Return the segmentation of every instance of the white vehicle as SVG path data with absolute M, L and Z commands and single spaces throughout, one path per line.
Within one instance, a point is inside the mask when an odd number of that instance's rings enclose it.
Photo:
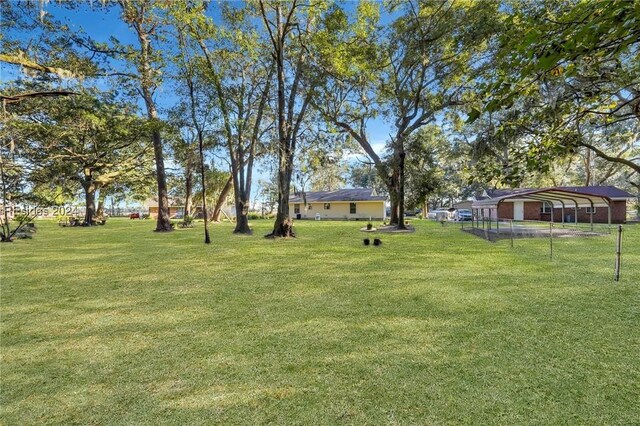
M 458 221 L 471 221 L 473 220 L 473 216 L 471 210 L 467 209 L 460 209 L 455 211 L 455 220 Z
M 429 211 L 427 215 L 427 218 L 433 220 L 442 221 L 446 221 L 453 220 L 453 213 L 448 210 L 444 209 L 441 209 L 437 210 Z

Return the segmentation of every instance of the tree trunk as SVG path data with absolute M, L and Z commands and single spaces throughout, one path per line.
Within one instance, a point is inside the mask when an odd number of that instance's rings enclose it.
M 427 219 L 428 217 L 428 200 L 425 198 L 422 209 L 422 217 L 423 219 Z
M 192 69 L 188 66 L 186 70 L 188 77 L 186 81 L 189 90 L 189 94 L 192 122 L 196 129 L 198 140 L 198 144 L 199 162 L 202 191 L 202 206 L 204 225 L 204 244 L 211 244 L 209 229 L 209 219 L 207 201 L 206 174 L 204 148 L 204 141 L 203 130 L 198 121 L 196 111 L 197 107 L 193 79 Z M 192 171 L 191 170 L 191 162 L 189 161 L 187 165 L 185 208 L 191 214 Z M 181 41 L 181 49 L 184 49 Z
M 166 176 L 163 157 L 161 136 L 159 130 L 153 130 L 153 141 L 156 166 L 156 172 L 158 195 L 158 214 L 155 232 L 167 232 L 172 230 L 169 213 L 168 202 L 168 194 L 166 180 Z
M 295 237 L 295 233 L 292 226 L 292 221 L 289 215 L 289 201 L 290 185 L 293 163 L 291 158 L 291 161 L 287 160 L 281 165 L 281 169 L 278 173 L 279 184 L 278 199 L 278 207 L 273 232 L 266 237 Z
M 85 194 L 85 212 L 84 225 L 90 226 L 94 224 L 94 218 L 96 209 L 95 202 L 95 186 L 90 182 L 84 182 L 83 187 Z
M 401 144 L 398 154 L 398 179 L 397 183 L 398 191 L 397 198 L 398 208 L 397 229 L 406 229 L 404 221 L 404 215 L 405 211 L 404 207 L 405 195 L 405 154 L 404 150 Z
M 203 212 L 205 244 L 210 244 L 211 240 L 209 230 L 209 222 L 207 202 L 206 197 L 207 197 L 206 186 L 206 177 L 205 164 L 204 149 L 202 133 L 198 127 L 199 152 L 200 168 L 202 191 L 202 208 Z M 193 102 L 193 96 L 192 99 Z
M 150 38 L 150 34 L 143 24 L 145 19 L 144 15 L 144 7 L 140 10 L 136 10 L 138 22 L 133 26 L 136 31 L 140 45 L 139 69 L 140 77 L 141 93 L 145 103 L 149 120 L 154 126 L 152 133 L 152 137 L 156 169 L 156 173 L 158 196 L 158 214 L 155 231 L 160 232 L 167 232 L 172 230 L 169 214 L 168 196 L 161 135 L 156 122 L 158 121 L 157 109 L 153 95 L 156 87 L 154 81 L 154 75 L 156 71 L 152 69 L 152 47 Z M 126 9 L 124 5 L 122 9 Z
M 265 24 L 270 33 L 273 45 L 273 54 L 276 67 L 277 89 L 277 107 L 278 151 L 278 208 L 274 225 L 273 231 L 265 236 L 270 238 L 281 237 L 295 237 L 292 227 L 292 223 L 289 217 L 289 196 L 297 134 L 301 121 L 310 98 L 307 94 L 298 114 L 298 118 L 294 121 L 294 108 L 302 70 L 303 56 L 299 56 L 297 68 L 294 73 L 294 77 L 289 90 L 288 103 L 286 94 L 285 61 L 285 40 L 291 24 L 290 19 L 293 15 L 293 8 L 288 12 L 286 18 L 282 15 L 281 3 L 275 2 L 275 23 L 271 24 L 268 20 L 261 1 L 262 14 Z M 272 24 L 275 29 L 274 33 L 270 32 Z
M 185 172 L 185 200 L 184 217 L 192 216 L 192 199 L 193 177 L 193 172 L 189 163 Z
M 211 221 L 215 222 L 219 222 L 222 208 L 225 202 L 232 187 L 232 176 L 230 176 L 227 181 L 220 194 L 217 200 L 212 214 Z
M 243 158 L 244 160 L 243 142 L 240 134 L 238 137 L 237 148 L 234 150 L 234 141 L 229 134 L 228 146 L 231 160 L 231 169 L 234 194 L 234 200 L 236 216 L 236 224 L 233 233 L 250 234 L 252 233 L 248 223 L 248 198 L 245 192 L 245 180 Z
M 391 208 L 390 221 L 390 225 L 398 226 L 399 222 L 399 191 L 398 193 L 399 187 L 398 183 L 399 181 L 399 175 L 397 165 L 394 165 L 392 161 L 392 170 L 391 177 L 388 178 L 389 183 L 387 184 L 390 200 Z M 395 163 L 396 158 L 394 158 Z
M 3 216 L 1 221 L 2 223 L 1 229 L 2 227 L 1 238 L 2 242 L 11 242 L 10 234 L 11 234 L 10 224 L 8 216 L 8 202 L 9 198 L 7 193 L 6 182 L 6 178 L 4 166 L 4 159 L 2 155 L 2 151 L 0 148 L 0 178 L 2 193 L 2 212 L 0 212 Z M 3 100 L 3 110 L 5 110 L 5 100 Z
M 390 225 L 397 225 L 398 223 L 398 203 L 395 195 L 393 195 L 390 191 Z
M 264 236 L 273 238 L 278 237 L 295 237 L 295 232 L 293 232 L 293 225 L 292 220 L 289 216 L 289 200 L 291 177 L 293 170 L 293 153 L 285 153 L 280 160 L 280 165 L 278 173 L 278 195 L 277 199 L 278 205 L 273 232 Z
M 236 219 L 236 224 L 235 228 L 233 232 L 243 234 L 252 234 L 252 230 L 249 226 L 248 217 L 248 208 L 249 206 L 247 197 L 242 194 L 238 198 L 237 196 L 235 201 Z
M 240 163 L 239 177 L 236 170 L 234 181 L 234 186 L 237 181 L 241 190 L 240 194 L 236 193 L 236 227 L 234 231 L 236 233 L 252 234 L 248 221 L 248 214 L 251 192 L 253 168 L 256 145 L 260 136 L 260 127 L 264 110 L 267 104 L 270 88 L 270 84 L 269 80 L 273 72 L 269 72 L 267 79 L 258 108 L 247 159 L 246 160 L 246 176 L 243 172 L 244 168 L 244 151 L 242 142 L 238 144 L 238 151 Z

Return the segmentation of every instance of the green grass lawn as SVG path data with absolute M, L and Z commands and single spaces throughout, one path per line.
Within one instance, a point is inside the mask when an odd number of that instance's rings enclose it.
M 382 247 L 362 246 L 361 222 L 297 221 L 297 240 L 262 239 L 273 223 L 256 220 L 254 236 L 234 236 L 230 224 L 212 226 L 213 245 L 202 245 L 201 226 L 165 234 L 152 233 L 153 222 L 112 219 L 104 228 L 59 228 L 53 223 L 40 223 L 36 238 L 1 245 L 1 424 L 304 424 L 639 424 L 640 409 L 640 225 L 626 227 L 621 283 L 613 283 L 614 236 L 554 240 L 554 258 L 549 260 L 547 239 L 517 240 L 512 250 L 508 241 L 490 243 L 460 231 L 459 226 L 417 221 L 415 234 L 382 235 Z

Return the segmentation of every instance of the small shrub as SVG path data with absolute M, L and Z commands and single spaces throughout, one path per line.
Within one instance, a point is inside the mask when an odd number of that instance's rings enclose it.
M 377 238 L 375 239 L 374 240 L 374 246 L 378 246 L 381 245 L 381 240 Z
M 194 219 L 192 216 L 186 215 L 181 222 L 177 223 L 180 228 L 192 228 L 193 226 Z
M 372 223 L 370 222 L 369 222 L 366 227 L 367 230 L 371 230 L 373 227 Z
M 365 238 L 364 240 L 364 244 L 365 246 L 369 246 L 370 244 L 370 240 L 369 238 Z
M 29 220 L 29 216 L 25 214 L 21 213 L 16 213 L 13 220 L 17 222 L 23 222 Z

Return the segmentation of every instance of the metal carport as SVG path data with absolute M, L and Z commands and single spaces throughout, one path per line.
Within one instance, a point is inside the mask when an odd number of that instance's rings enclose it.
M 480 225 L 478 220 L 487 218 L 484 212 L 488 210 L 489 226 L 491 226 L 491 219 L 496 219 L 499 224 L 498 209 L 501 204 L 507 201 L 511 202 L 518 201 L 529 202 L 533 201 L 540 202 L 547 202 L 552 206 L 551 213 L 551 222 L 555 224 L 553 208 L 561 208 L 561 223 L 565 224 L 565 209 L 574 209 L 574 221 L 577 226 L 578 222 L 578 208 L 591 207 L 590 218 L 591 229 L 593 229 L 593 216 L 594 208 L 599 207 L 606 207 L 608 210 L 608 224 L 611 225 L 611 198 L 607 196 L 583 192 L 568 191 L 556 188 L 545 188 L 547 189 L 524 190 L 498 197 L 475 201 L 472 205 L 476 226 Z

